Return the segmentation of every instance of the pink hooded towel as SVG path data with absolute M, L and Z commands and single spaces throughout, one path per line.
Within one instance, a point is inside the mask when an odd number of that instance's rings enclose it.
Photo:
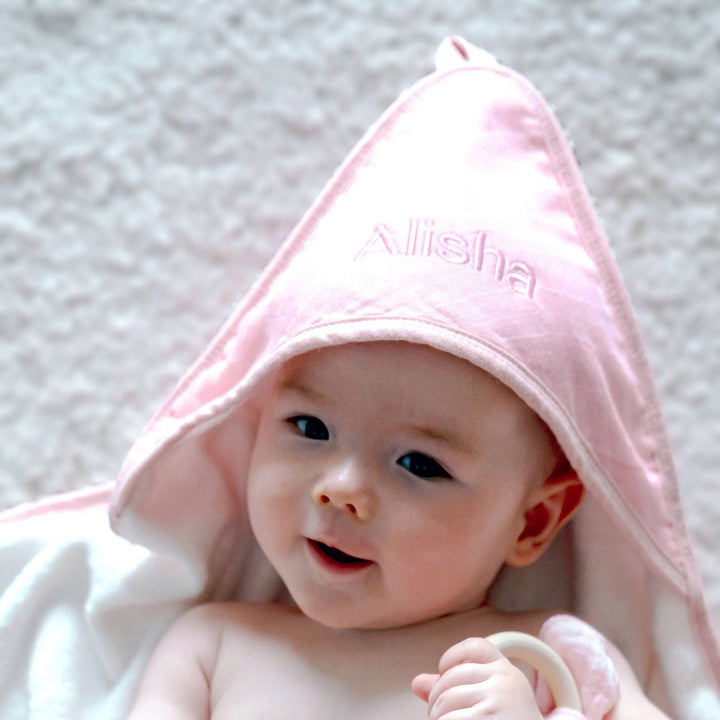
M 578 614 L 613 640 L 629 659 L 650 697 L 677 718 L 720 717 L 717 696 L 720 656 L 704 611 L 700 582 L 684 528 L 672 460 L 656 394 L 628 298 L 571 151 L 545 101 L 526 80 L 459 38 L 450 38 L 438 49 L 438 69 L 401 96 L 360 141 L 208 348 L 142 434 L 126 460 L 111 506 L 112 527 L 123 537 L 191 564 L 205 579 L 205 597 L 274 600 L 282 596 L 282 585 L 255 545 L 244 509 L 244 478 L 256 423 L 255 393 L 264 378 L 288 358 L 321 347 L 351 342 L 399 340 L 425 344 L 474 362 L 509 386 L 548 423 L 587 489 L 582 509 L 537 567 L 504 573 L 493 588 L 494 602 L 511 610 L 558 605 Z

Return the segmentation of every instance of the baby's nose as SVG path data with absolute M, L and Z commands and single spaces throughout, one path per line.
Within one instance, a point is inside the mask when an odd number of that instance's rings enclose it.
M 371 516 L 375 503 L 373 491 L 368 481 L 367 474 L 358 463 L 350 461 L 342 464 L 328 472 L 316 483 L 313 489 L 313 500 L 320 505 L 330 505 L 337 509 L 345 511 L 361 520 L 367 519 Z

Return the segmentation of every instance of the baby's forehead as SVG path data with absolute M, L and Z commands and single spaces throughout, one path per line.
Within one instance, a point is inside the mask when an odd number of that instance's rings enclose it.
M 275 376 L 275 386 L 284 389 L 301 389 L 309 393 L 325 388 L 352 391 L 354 386 L 359 393 L 369 393 L 373 388 L 386 389 L 394 396 L 402 395 L 406 404 L 415 400 L 419 403 L 436 396 L 445 404 L 456 402 L 481 406 L 485 410 L 503 414 L 509 422 L 525 425 L 534 430 L 544 423 L 528 405 L 511 389 L 495 376 L 466 359 L 425 344 L 403 341 L 372 341 L 323 347 L 291 358 L 282 365 Z

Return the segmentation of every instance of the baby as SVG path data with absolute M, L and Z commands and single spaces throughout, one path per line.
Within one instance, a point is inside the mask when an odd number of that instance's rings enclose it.
M 537 635 L 549 612 L 505 614 L 487 604 L 487 591 L 503 565 L 522 567 L 534 563 L 579 505 L 584 490 L 544 423 L 512 391 L 486 372 L 464 360 L 426 346 L 400 342 L 345 344 L 304 354 L 284 364 L 263 390 L 261 415 L 248 475 L 248 511 L 255 536 L 292 596 L 295 606 L 225 603 L 203 605 L 182 616 L 160 644 L 148 668 L 131 719 L 202 720 L 289 718 L 413 719 L 427 716 L 450 719 L 541 720 L 530 679 L 480 636 L 511 628 Z M 667 718 L 645 698 L 625 660 L 608 644 L 620 681 L 619 696 L 606 718 L 628 720 Z
M 131 719 L 353 719 L 538 720 L 546 716 L 593 720 L 659 720 L 670 709 L 684 720 L 698 720 L 696 701 L 707 703 L 720 661 L 710 637 L 684 528 L 667 434 L 628 299 L 571 151 L 548 106 L 527 81 L 460 39 L 450 37 L 438 50 L 438 70 L 407 91 L 367 133 L 136 444 L 126 461 L 111 509 L 114 530 L 183 569 L 194 582 L 182 599 L 198 604 L 171 627 L 148 666 Z M 552 681 L 504 655 L 486 637 L 510 629 L 538 637 L 563 657 L 578 687 L 581 703 L 556 702 Z

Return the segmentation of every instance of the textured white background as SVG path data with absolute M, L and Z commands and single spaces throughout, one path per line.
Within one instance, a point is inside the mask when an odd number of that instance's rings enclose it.
M 357 138 L 399 91 L 430 70 L 435 47 L 445 34 L 460 33 L 530 77 L 551 101 L 574 141 L 631 294 L 655 371 L 676 453 L 690 529 L 707 583 L 714 617 L 720 627 L 720 393 L 714 381 L 720 369 L 720 4 L 714 0 L 552 0 L 416 2 L 376 0 L 247 2 L 240 0 L 0 0 L 0 508 L 56 491 L 112 479 L 133 438 L 209 338 Z

